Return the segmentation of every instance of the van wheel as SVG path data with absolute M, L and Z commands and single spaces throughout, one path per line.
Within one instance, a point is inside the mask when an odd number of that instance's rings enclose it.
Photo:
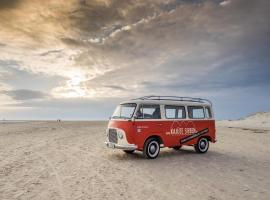
M 154 138 L 151 138 L 147 140 L 144 145 L 143 153 L 146 158 L 152 159 L 156 158 L 159 154 L 160 150 L 160 145 L 158 140 Z
M 203 137 L 199 139 L 197 143 L 194 147 L 196 152 L 199 153 L 206 153 L 209 147 L 209 142 L 207 138 Z
M 130 154 L 134 153 L 135 150 L 123 150 L 125 153 Z
M 182 145 L 178 146 L 173 147 L 174 150 L 178 150 L 181 149 Z

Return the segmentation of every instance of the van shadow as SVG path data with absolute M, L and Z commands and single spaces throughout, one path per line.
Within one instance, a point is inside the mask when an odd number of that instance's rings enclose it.
M 180 150 L 175 150 L 167 148 L 162 149 L 159 155 L 156 159 L 148 159 L 144 158 L 142 152 L 137 151 L 133 154 L 127 154 L 123 152 L 116 152 L 107 157 L 110 161 L 118 165 L 127 166 L 125 165 L 131 166 L 145 170 L 155 170 L 160 171 L 178 169 L 181 167 L 181 169 L 187 169 L 192 168 L 199 171 L 203 168 L 208 168 L 215 169 L 221 171 L 228 170 L 233 167 L 237 169 L 240 165 L 242 169 L 248 163 L 246 158 L 236 154 L 223 152 L 213 149 L 204 154 L 198 154 L 191 148 L 188 147 Z
M 136 162 L 140 161 L 145 162 L 154 160 L 155 163 L 160 161 L 164 162 L 162 161 L 169 159 L 176 160 L 180 160 L 182 161 L 186 159 L 190 161 L 190 160 L 194 159 L 198 160 L 198 159 L 202 158 L 205 160 L 219 160 L 220 158 L 224 159 L 224 157 L 227 157 L 227 159 L 238 159 L 233 156 L 229 156 L 223 153 L 213 150 L 209 150 L 207 153 L 203 154 L 199 154 L 195 152 L 193 148 L 191 149 L 186 148 L 178 150 L 176 150 L 168 148 L 163 148 L 165 149 L 161 149 L 159 156 L 155 159 L 147 159 L 144 157 L 142 152 L 138 151 L 136 151 L 132 154 L 127 154 L 123 152 L 116 152 L 110 156 L 112 160 L 113 159 L 120 161 L 132 161 L 136 160 Z

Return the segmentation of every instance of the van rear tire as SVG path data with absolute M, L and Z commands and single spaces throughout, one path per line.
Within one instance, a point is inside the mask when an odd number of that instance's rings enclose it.
M 136 151 L 134 150 L 122 150 L 126 153 L 128 154 L 132 154 Z
M 160 145 L 159 141 L 155 138 L 149 138 L 145 143 L 144 145 L 143 152 L 144 157 L 150 159 L 154 159 L 159 155 L 160 149 Z
M 207 138 L 203 137 L 199 139 L 197 143 L 197 144 L 194 145 L 194 148 L 196 152 L 202 154 L 202 153 L 206 153 L 208 150 L 209 146 L 209 142 Z

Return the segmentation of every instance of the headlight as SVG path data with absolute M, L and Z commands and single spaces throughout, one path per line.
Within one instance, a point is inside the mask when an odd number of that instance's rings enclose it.
M 118 132 L 118 135 L 119 139 L 123 139 L 123 134 L 120 132 Z

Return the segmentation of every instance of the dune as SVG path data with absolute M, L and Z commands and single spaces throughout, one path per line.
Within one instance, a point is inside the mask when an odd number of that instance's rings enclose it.
M 0 123 L 0 200 L 25 199 L 36 199 L 40 200 L 57 199 L 117 199 L 122 200 L 131 199 L 159 199 L 163 200 L 177 199 L 202 200 L 253 199 L 268 200 L 270 196 L 270 156 L 270 150 L 269 113 L 258 113 L 244 119 L 235 121 L 223 121 L 217 123 L 217 143 L 211 144 L 208 152 L 202 155 L 196 154 L 192 147 L 185 147 L 178 151 L 166 148 L 162 149 L 159 157 L 154 160 L 144 159 L 141 152 L 136 152 L 132 155 L 128 155 L 119 150 L 108 149 L 104 146 L 106 122 L 69 122 L 65 121 L 57 122 L 38 122 Z M 264 127 L 263 134 L 255 130 Z
M 233 121 L 225 120 L 220 121 L 219 120 L 218 125 L 223 126 L 227 126 L 237 128 L 251 129 L 264 130 L 270 130 L 270 112 L 258 112 L 248 116 L 245 118 Z

